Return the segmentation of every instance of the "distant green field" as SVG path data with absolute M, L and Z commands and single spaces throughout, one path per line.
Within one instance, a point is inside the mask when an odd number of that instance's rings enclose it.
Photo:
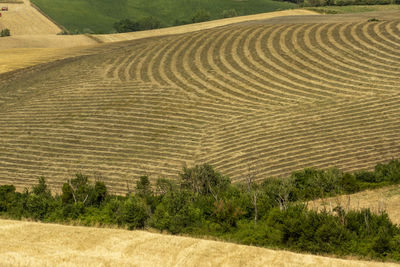
M 351 5 L 347 6 L 333 6 L 315 7 L 311 7 L 306 9 L 314 11 L 324 14 L 336 14 L 353 13 L 368 12 L 379 11 L 396 10 L 400 10 L 400 5 Z
M 269 0 L 166 0 L 31 0 L 48 15 L 69 30 L 73 31 L 78 30 L 83 32 L 90 30 L 97 33 L 108 33 L 113 31 L 113 23 L 125 18 L 133 19 L 137 19 L 151 15 L 161 20 L 164 26 L 172 26 L 176 20 L 190 20 L 194 12 L 199 9 L 204 9 L 211 13 L 212 19 L 219 19 L 223 10 L 235 9 L 238 15 L 246 15 L 295 8 L 294 4 Z

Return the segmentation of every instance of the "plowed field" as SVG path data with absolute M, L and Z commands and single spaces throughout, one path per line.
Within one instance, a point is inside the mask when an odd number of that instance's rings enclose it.
M 36 183 L 38 176 L 45 176 L 51 185 L 57 187 L 76 172 L 102 176 L 114 192 L 125 193 L 127 180 L 132 182 L 140 175 L 147 174 L 153 179 L 160 177 L 176 178 L 183 165 L 189 166 L 207 161 L 236 181 L 241 181 L 250 163 L 256 166 L 260 180 L 272 175 L 284 176 L 295 170 L 311 166 L 322 168 L 336 166 L 344 170 L 369 169 L 378 163 L 400 156 L 400 26 L 399 13 L 373 14 L 379 21 L 369 21 L 366 15 L 343 18 L 343 16 L 302 16 L 295 19 L 291 17 L 231 25 L 183 34 L 129 41 L 101 46 L 94 54 L 60 61 L 0 77 L 0 183 L 14 183 L 21 188 Z

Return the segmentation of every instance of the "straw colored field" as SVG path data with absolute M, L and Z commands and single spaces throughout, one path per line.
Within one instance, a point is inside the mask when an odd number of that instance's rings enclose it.
M 253 15 L 242 16 L 210 21 L 199 23 L 159 29 L 144 31 L 113 34 L 94 35 L 95 38 L 102 42 L 111 42 L 133 40 L 152 37 L 172 35 L 187 33 L 202 30 L 210 29 L 236 23 L 246 22 L 258 20 L 263 20 L 277 17 L 288 16 L 309 15 L 313 15 L 318 13 L 308 10 L 297 9 L 293 10 L 289 10 L 264 13 Z
M 286 175 L 295 170 L 310 166 L 321 167 L 336 166 L 344 170 L 371 169 L 376 163 L 400 156 L 400 94 L 400 26 L 399 13 L 374 14 L 380 21 L 370 22 L 363 16 L 328 16 L 330 23 L 323 23 L 325 16 L 298 16 L 232 25 L 173 36 L 159 37 L 103 45 L 91 55 L 65 60 L 0 77 L 0 183 L 14 183 L 20 188 L 36 183 L 38 177 L 45 176 L 52 187 L 58 187 L 76 172 L 102 176 L 114 192 L 125 193 L 127 181 L 133 182 L 140 175 L 147 174 L 153 179 L 160 177 L 176 178 L 183 165 L 209 162 L 236 181 L 241 181 L 250 163 L 258 169 L 258 180 L 273 175 Z
M 0 19 L 0 29 L 6 28 L 10 29 L 12 35 L 27 35 L 50 34 L 56 34 L 62 31 L 61 29 L 41 14 L 35 9 L 31 6 L 29 0 L 23 0 L 23 3 L 11 3 L 7 5 L 10 11 L 2 12 L 2 16 Z
M 346 260 L 267 249 L 184 237 L 162 235 L 141 231 L 132 231 L 65 226 L 49 224 L 0 220 L 0 261 L 3 266 L 114 266 L 248 266 L 375 266 L 397 266 L 390 263 L 379 263 L 351 260 Z
M 333 208 L 339 205 L 346 209 L 357 210 L 365 208 L 370 208 L 372 212 L 378 213 L 382 211 L 386 211 L 388 213 L 389 217 L 393 223 L 400 225 L 400 186 L 397 185 L 384 188 L 374 190 L 370 190 L 349 195 L 340 196 L 324 199 L 313 201 L 308 204 L 310 208 L 320 210 L 324 208 L 329 211 Z
M 30 6 L 27 0 L 21 5 L 8 5 L 11 13 L 6 12 L 4 17 L 0 19 L 0 30 L 2 21 L 7 25 L 13 24 L 16 28 L 24 30 L 23 35 L 19 35 L 21 31 L 14 32 L 12 28 L 12 37 L 2 38 L 0 44 L 0 49 L 2 49 L 2 55 L 0 58 L 0 73 L 35 65 L 62 59 L 62 58 L 71 57 L 87 53 L 87 46 L 95 46 L 100 42 L 112 42 L 139 39 L 163 35 L 170 35 L 196 31 L 239 22 L 270 18 L 280 16 L 314 14 L 312 11 L 298 10 L 282 11 L 227 19 L 192 25 L 187 25 L 165 29 L 122 34 L 102 35 L 89 36 L 87 35 L 55 35 L 59 30 L 44 34 L 48 29 L 48 25 L 53 24 Z M 27 16 L 33 17 L 33 24 L 30 20 L 24 19 L 16 19 Z M 31 31 L 32 25 L 36 25 L 34 29 L 42 27 L 40 31 Z M 14 17 L 14 21 L 9 19 Z M 43 20 L 48 21 L 43 24 Z

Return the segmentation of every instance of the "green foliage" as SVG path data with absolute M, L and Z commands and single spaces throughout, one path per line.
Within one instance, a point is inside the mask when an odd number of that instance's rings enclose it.
M 120 225 L 127 225 L 130 230 L 138 228 L 144 228 L 146 221 L 149 217 L 148 208 L 144 200 L 139 197 L 131 197 L 126 200 L 123 203 L 120 207 L 119 215 L 117 220 Z
M 114 29 L 118 32 L 122 33 L 123 32 L 130 32 L 147 30 L 156 29 L 161 27 L 161 21 L 154 17 L 150 16 L 148 16 L 136 21 L 133 21 L 128 19 L 124 19 L 114 23 Z
M 198 9 L 193 15 L 191 19 L 192 23 L 196 23 L 200 22 L 209 21 L 211 18 L 211 13 L 203 9 Z
M 183 167 L 183 173 L 179 175 L 182 181 L 181 186 L 182 189 L 188 190 L 196 196 L 201 195 L 212 195 L 218 201 L 218 197 L 226 191 L 230 183 L 230 179 L 215 171 L 211 165 L 207 164 L 202 165 L 197 165 L 193 168 L 189 168 Z
M 245 15 L 295 8 L 294 4 L 269 0 L 255 0 L 241 1 L 221 0 L 217 1 L 205 0 L 154 0 L 150 1 L 142 0 L 98 0 L 94 1 L 84 0 L 33 0 L 32 2 L 53 19 L 68 29 L 69 33 L 78 32 L 82 33 L 85 28 L 91 29 L 94 33 L 109 33 L 114 31 L 113 24 L 127 18 L 135 20 L 151 16 L 158 19 L 161 23 L 165 27 L 190 23 L 193 15 L 193 11 L 202 9 L 210 13 L 212 19 L 216 19 L 220 18 L 222 10 L 228 10 L 235 9 L 238 14 Z
M 4 185 L 0 186 L 0 212 L 6 212 L 10 210 L 13 204 L 17 197 L 16 196 L 16 189 L 14 185 Z
M 136 185 L 136 190 L 138 195 L 142 197 L 144 197 L 152 194 L 150 181 L 148 177 L 149 176 L 141 176 L 137 182 Z
M 10 30 L 7 28 L 0 31 L 0 37 L 5 37 L 10 36 Z
M 223 10 L 220 17 L 223 18 L 229 18 L 238 16 L 238 14 L 236 10 L 234 9 L 230 9 L 228 10 Z
M 160 203 L 157 207 L 154 214 L 152 222 L 152 226 L 161 230 L 166 230 L 174 234 L 184 232 L 186 228 L 192 228 L 197 225 L 201 223 L 201 210 L 195 207 L 193 203 L 191 202 L 189 193 L 185 191 L 178 191 L 174 192 L 171 192 L 165 195 Z
M 231 201 L 227 200 L 221 200 L 214 202 L 214 207 L 213 211 L 215 218 L 216 223 L 218 223 L 222 228 L 225 232 L 229 230 L 233 227 L 236 227 L 240 216 L 242 213 L 240 209 L 234 205 Z
M 86 175 L 78 174 L 63 185 L 61 195 L 52 196 L 44 178 L 39 178 L 38 184 L 32 187 L 32 191 L 16 192 L 14 185 L 0 185 L 0 215 L 19 219 L 24 217 L 47 222 L 67 222 L 72 220 L 84 225 L 116 225 L 130 229 L 144 228 L 148 226 L 174 234 L 208 235 L 245 244 L 261 246 L 274 246 L 300 251 L 341 255 L 358 255 L 383 260 L 400 260 L 400 228 L 391 222 L 386 213 L 374 214 L 368 209 L 357 211 L 347 211 L 339 206 L 334 208 L 334 213 L 310 211 L 303 205 L 297 204 L 314 198 L 352 192 L 385 184 L 399 182 L 399 161 L 393 160 L 386 164 L 378 164 L 373 172 L 343 173 L 336 169 L 320 170 L 310 168 L 295 172 L 286 179 L 270 178 L 259 184 L 248 183 L 231 185 L 229 178 L 212 169 L 211 165 L 205 164 L 183 169 L 178 186 L 165 179 L 158 179 L 154 192 L 147 176 L 140 177 L 136 183 L 136 192 L 123 197 L 109 194 L 106 185 L 98 180 L 93 184 Z M 257 209 L 259 215 L 256 224 L 254 218 Z M 257 205 L 253 204 L 256 195 Z

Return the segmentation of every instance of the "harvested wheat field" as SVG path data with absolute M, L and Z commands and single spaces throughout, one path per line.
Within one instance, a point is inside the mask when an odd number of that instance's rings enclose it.
M 182 237 L 157 234 L 141 231 L 131 231 L 111 229 L 87 228 L 83 227 L 0 220 L 0 261 L 2 266 L 117 266 L 252 266 L 386 266 L 398 266 L 390 263 L 381 263 L 339 259 L 260 248 L 221 242 Z
M 330 212 L 334 207 L 339 206 L 343 207 L 346 210 L 358 210 L 367 208 L 371 209 L 372 212 L 379 213 L 383 211 L 386 211 L 391 221 L 396 224 L 400 225 L 400 188 L 399 184 L 394 186 L 373 190 L 369 190 L 349 195 L 345 195 L 312 201 L 308 203 L 309 208 L 317 210 L 320 210 L 324 209 Z
M 3 4 L 8 6 L 9 10 L 10 11 L 2 12 L 2 16 L 0 19 L 0 29 L 9 28 L 13 35 L 32 35 L 55 34 L 62 32 L 60 28 L 44 16 L 38 11 L 30 5 L 30 0 L 21 0 L 21 3 L 13 3 Z
M 400 134 L 398 122 L 400 118 L 400 12 L 377 12 L 369 15 L 328 16 L 292 16 L 230 25 L 177 35 L 156 37 L 102 45 L 90 54 L 55 62 L 0 76 L 0 183 L 13 183 L 20 189 L 35 183 L 40 176 L 46 177 L 50 186 L 57 189 L 67 179 L 78 172 L 102 177 L 114 193 L 125 193 L 127 181 L 132 183 L 140 175 L 147 174 L 152 179 L 161 177 L 176 178 L 182 166 L 208 162 L 237 182 L 243 178 L 250 163 L 257 167 L 259 180 L 272 176 L 285 176 L 296 170 L 312 166 L 322 168 L 336 166 L 343 170 L 371 169 L 374 165 L 400 156 Z M 372 16 L 379 21 L 368 21 L 368 16 Z
M 98 42 L 87 36 L 73 36 L 55 35 L 62 31 L 59 27 L 30 5 L 30 0 L 25 0 L 18 3 L 5 3 L 4 6 L 8 6 L 9 11 L 1 12 L 0 23 L 0 30 L 7 28 L 11 30 L 11 36 L 1 38 L 0 43 L 0 49 L 2 53 L 0 59 L 0 73 L 11 71 L 61 59 L 88 53 L 88 47 L 94 47 Z
M 286 16 L 314 15 L 319 14 L 313 11 L 300 9 L 293 10 L 288 10 L 264 13 L 252 15 L 234 17 L 192 24 L 183 25 L 174 27 L 164 28 L 144 31 L 112 34 L 103 34 L 95 35 L 93 36 L 101 42 L 111 42 L 133 40 L 152 37 L 172 35 L 181 34 L 186 33 L 215 28 L 232 24 L 237 23 L 262 20 Z

